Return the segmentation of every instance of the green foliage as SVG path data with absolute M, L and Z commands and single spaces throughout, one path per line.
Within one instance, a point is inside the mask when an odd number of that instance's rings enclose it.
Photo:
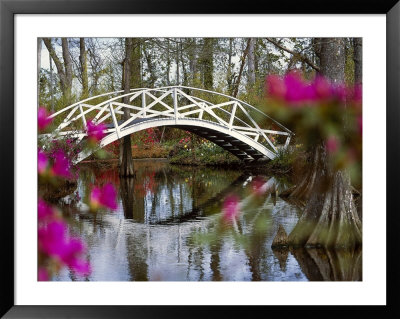
M 240 163 L 239 159 L 238 159 L 230 153 L 226 151 L 222 148 L 211 142 L 202 140 L 201 142 L 194 147 L 191 147 L 190 143 L 186 144 L 177 145 L 174 150 L 173 155 L 170 161 L 174 164 L 199 165 L 208 165 L 212 166 L 227 165 L 239 165 Z

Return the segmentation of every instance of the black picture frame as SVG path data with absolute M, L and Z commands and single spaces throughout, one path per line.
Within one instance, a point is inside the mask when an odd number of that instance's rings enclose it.
M 160 0 L 98 0 L 55 0 L 51 1 L 35 0 L 0 0 L 0 124 L 1 136 L 0 140 L 1 150 L 7 150 L 0 158 L 1 166 L 0 174 L 3 187 L 1 194 L 2 200 L 2 228 L 0 232 L 1 254 L 1 302 L 0 314 L 6 318 L 126 318 L 130 317 L 141 318 L 180 317 L 204 318 L 211 315 L 222 317 L 232 316 L 245 317 L 249 316 L 249 312 L 259 311 L 269 316 L 283 315 L 302 317 L 317 314 L 326 317 L 354 317 L 362 315 L 384 318 L 400 317 L 397 289 L 399 282 L 395 264 L 398 253 L 396 230 L 399 226 L 398 211 L 395 200 L 396 184 L 398 176 L 400 120 L 400 67 L 399 63 L 400 51 L 400 4 L 398 0 L 382 1 L 343 0 L 329 1 L 312 0 L 304 2 L 298 1 L 290 1 L 270 3 L 266 2 L 246 1 L 246 5 L 205 0 L 200 2 L 190 2 L 179 0 L 164 1 Z M 143 14 L 150 13 L 154 14 L 183 13 L 187 14 L 260 13 L 268 14 L 291 13 L 302 14 L 307 13 L 328 14 L 386 14 L 387 22 L 386 36 L 387 44 L 387 112 L 386 151 L 387 188 L 386 198 L 387 208 L 387 306 L 243 306 L 237 307 L 215 306 L 16 306 L 14 302 L 14 200 L 14 176 L 15 172 L 14 157 L 14 129 L 15 118 L 14 113 L 14 19 L 16 14 L 58 14 Z

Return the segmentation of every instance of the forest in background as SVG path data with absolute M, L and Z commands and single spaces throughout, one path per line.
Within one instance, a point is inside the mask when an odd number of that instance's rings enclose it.
M 266 76 L 272 74 L 283 75 L 294 69 L 301 70 L 305 78 L 311 78 L 319 71 L 320 59 L 319 49 L 320 42 L 319 38 L 131 38 L 130 52 L 126 52 L 126 38 L 38 38 L 38 105 L 42 105 L 53 112 L 82 99 L 108 92 L 123 90 L 123 67 L 125 59 L 129 57 L 130 69 L 130 88 L 146 87 L 150 88 L 174 85 L 190 86 L 218 91 L 244 100 L 256 106 L 258 98 L 263 96 Z M 361 81 L 361 62 L 357 68 L 357 61 L 361 59 L 361 38 L 344 38 L 344 46 L 346 59 L 345 72 L 345 80 L 347 84 Z

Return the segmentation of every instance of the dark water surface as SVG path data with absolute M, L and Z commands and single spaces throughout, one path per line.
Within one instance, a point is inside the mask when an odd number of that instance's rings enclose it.
M 83 200 L 67 205 L 71 233 L 79 235 L 88 245 L 88 258 L 92 267 L 92 273 L 86 278 L 77 278 L 66 268 L 54 279 L 63 281 L 76 280 L 103 281 L 142 281 L 151 280 L 174 281 L 249 281 L 253 280 L 274 281 L 345 280 L 361 280 L 361 252 L 339 252 L 320 249 L 272 250 L 271 244 L 280 223 L 289 235 L 299 218 L 299 210 L 274 194 L 256 195 L 252 188 L 255 179 L 274 185 L 278 193 L 289 186 L 282 180 L 267 176 L 259 176 L 235 170 L 174 166 L 163 160 L 135 160 L 136 178 L 120 179 L 116 168 L 106 169 L 82 167 L 76 192 L 81 199 L 86 197 L 92 185 L 101 185 L 106 182 L 112 182 L 118 189 L 118 211 L 101 211 L 96 214 L 86 213 Z M 240 213 L 236 223 L 223 223 L 222 212 L 224 199 L 234 194 L 240 198 Z M 83 212 L 77 213 L 76 205 Z

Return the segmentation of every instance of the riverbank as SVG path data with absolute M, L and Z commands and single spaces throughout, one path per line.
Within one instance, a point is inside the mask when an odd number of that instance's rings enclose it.
M 246 170 L 259 173 L 264 173 L 278 175 L 291 175 L 294 170 L 294 156 L 292 153 L 282 152 L 273 160 L 260 163 L 246 164 L 227 151 L 210 142 L 197 144 L 195 148 L 193 145 L 180 143 L 172 144 L 171 143 L 165 144 L 156 143 L 151 145 L 144 145 L 142 146 L 132 145 L 132 156 L 134 160 L 164 160 L 173 165 L 201 167 L 210 167 Z M 102 159 L 97 159 L 93 158 L 82 162 L 82 164 L 86 164 L 95 167 L 105 167 L 118 165 L 118 154 L 117 149 L 109 153 L 110 158 Z

